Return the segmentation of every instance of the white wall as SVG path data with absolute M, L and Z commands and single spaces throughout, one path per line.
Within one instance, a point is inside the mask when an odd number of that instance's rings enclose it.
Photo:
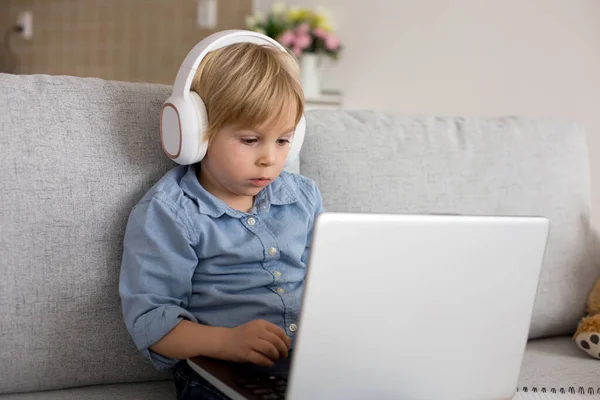
M 347 108 L 368 108 L 403 113 L 458 115 L 524 115 L 565 117 L 574 119 L 584 124 L 588 132 L 591 157 L 594 224 L 600 227 L 600 0 L 368 0 L 291 0 L 288 5 L 322 5 L 330 10 L 346 48 L 342 58 L 327 74 L 326 87 L 339 87 L 344 93 Z M 267 10 L 274 1 L 270 0 L 255 0 L 256 10 Z

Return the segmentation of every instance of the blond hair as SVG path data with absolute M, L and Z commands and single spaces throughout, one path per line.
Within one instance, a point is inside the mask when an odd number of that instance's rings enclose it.
M 217 132 L 227 125 L 232 125 L 246 129 L 256 129 L 264 124 L 276 123 L 290 102 L 295 103 L 297 111 L 295 124 L 298 123 L 304 111 L 304 97 L 299 80 L 299 68 L 295 58 L 290 54 L 272 46 L 263 46 L 251 43 L 239 43 L 230 45 L 207 54 L 199 66 L 192 82 L 191 89 L 199 94 L 207 108 L 208 125 L 205 137 L 209 142 Z

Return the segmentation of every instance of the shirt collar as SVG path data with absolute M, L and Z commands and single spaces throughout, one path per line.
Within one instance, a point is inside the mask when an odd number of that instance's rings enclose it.
M 226 214 L 234 218 L 240 218 L 249 214 L 234 209 L 230 207 L 222 200 L 213 195 L 201 186 L 197 177 L 197 170 L 200 166 L 200 164 L 189 165 L 186 173 L 181 180 L 180 185 L 185 194 L 192 198 L 197 202 L 200 213 L 216 218 Z M 261 204 L 257 211 L 270 209 L 270 205 L 282 205 L 296 203 L 298 200 L 297 196 L 282 176 L 288 172 L 283 172 L 278 178 L 259 192 L 255 200 L 255 206 L 251 213 L 257 209 L 256 205 Z

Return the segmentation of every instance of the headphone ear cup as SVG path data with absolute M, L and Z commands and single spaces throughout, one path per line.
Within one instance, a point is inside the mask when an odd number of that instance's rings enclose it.
M 208 126 L 208 120 L 206 107 L 203 101 L 199 95 L 194 91 L 190 91 L 189 94 L 192 105 L 196 112 L 197 116 L 198 126 L 198 130 L 197 134 L 199 138 L 199 144 L 197 162 L 201 161 L 206 154 L 208 147 L 208 141 L 205 136 L 206 130 Z
M 299 122 L 296 127 L 292 140 L 291 146 L 286 160 L 285 166 L 289 166 L 299 157 L 300 153 L 303 143 L 305 135 L 306 127 L 306 119 L 303 113 Z

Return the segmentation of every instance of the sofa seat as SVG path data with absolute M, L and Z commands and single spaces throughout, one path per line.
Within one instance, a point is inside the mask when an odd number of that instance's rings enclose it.
M 557 393 L 574 391 L 576 393 L 595 394 L 591 398 L 600 398 L 600 362 L 589 357 L 576 347 L 569 336 L 554 338 L 533 340 L 528 343 L 524 358 L 518 387 L 520 391 L 551 392 L 553 388 Z M 113 400 L 145 399 L 150 400 L 174 400 L 174 391 L 172 382 L 168 380 L 155 382 L 103 385 L 99 385 L 81 388 L 0 396 L 1 400 L 74 400 L 78 399 L 95 400 L 101 400 L 109 398 Z
M 588 356 L 577 347 L 570 337 L 553 337 L 555 338 L 533 340 L 529 341 L 523 361 L 519 383 L 519 390 L 526 391 L 550 392 L 554 388 L 558 394 L 563 390 L 568 394 L 570 390 L 576 393 L 595 394 L 600 400 L 600 362 Z
M 175 400 L 175 393 L 172 380 L 136 383 L 94 385 L 93 386 L 62 390 L 45 391 L 28 393 L 16 394 L 0 395 L 0 399 L 5 400 L 102 400 L 110 399 L 111 400 Z

